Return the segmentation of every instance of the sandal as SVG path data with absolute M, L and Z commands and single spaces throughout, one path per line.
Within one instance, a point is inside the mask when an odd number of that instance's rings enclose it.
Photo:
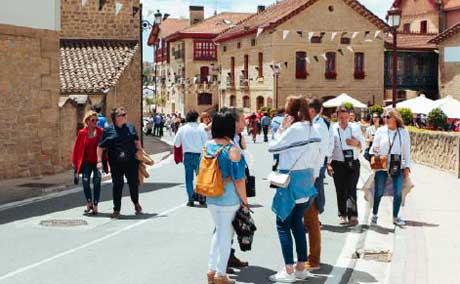
M 85 208 L 84 213 L 88 214 L 89 213 L 93 210 L 94 206 L 92 202 L 88 202 L 86 205 L 86 210 Z
M 98 210 L 97 205 L 94 205 L 92 209 L 92 213 L 90 214 L 94 215 L 97 215 L 98 214 Z

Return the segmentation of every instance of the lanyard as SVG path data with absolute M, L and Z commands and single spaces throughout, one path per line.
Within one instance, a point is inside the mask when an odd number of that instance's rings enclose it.
M 399 129 L 397 129 L 397 132 L 395 132 L 392 143 L 390 137 L 390 136 L 390 132 L 389 128 L 387 134 L 390 147 L 388 153 L 389 156 L 390 154 L 396 139 L 397 134 L 399 139 L 400 145 L 400 149 L 402 155 L 402 143 L 400 134 Z
M 343 150 L 344 152 L 343 147 L 340 131 L 340 125 L 337 129 L 337 131 L 339 136 L 340 142 L 340 146 L 343 153 Z M 344 130 L 346 131 L 348 129 L 350 129 L 351 136 L 349 137 L 352 137 L 352 131 L 350 127 L 348 125 L 346 129 Z

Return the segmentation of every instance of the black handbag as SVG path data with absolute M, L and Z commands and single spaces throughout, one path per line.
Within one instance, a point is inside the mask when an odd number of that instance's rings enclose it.
M 254 197 L 256 196 L 255 181 L 255 176 L 250 175 L 250 171 L 247 165 L 245 166 L 246 184 L 246 193 L 248 198 L 250 197 Z
M 237 211 L 234 219 L 232 222 L 233 227 L 237 235 L 237 237 L 241 252 L 242 251 L 250 251 L 252 247 L 254 233 L 257 229 L 254 221 L 250 214 L 251 210 L 245 207 L 242 207 Z
M 74 168 L 74 172 L 73 181 L 74 185 L 78 185 L 79 183 L 79 174 L 77 172 L 77 167 Z

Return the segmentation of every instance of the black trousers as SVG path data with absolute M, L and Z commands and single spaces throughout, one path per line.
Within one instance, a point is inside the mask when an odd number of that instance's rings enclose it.
M 346 217 L 358 217 L 357 202 L 357 184 L 359 180 L 360 172 L 360 164 L 359 160 L 354 160 L 351 168 L 344 162 L 336 161 L 332 161 L 331 165 L 333 169 L 334 173 L 333 177 L 336 190 L 339 216 Z
M 114 211 L 120 211 L 121 207 L 121 201 L 123 192 L 124 182 L 124 177 L 126 177 L 129 187 L 131 199 L 134 204 L 139 204 L 139 185 L 138 172 L 139 162 L 134 159 L 127 162 L 110 162 L 111 173 L 113 186 L 113 197 Z
M 270 127 L 266 126 L 261 127 L 263 128 L 264 140 L 264 142 L 268 142 L 268 132 L 269 128 Z

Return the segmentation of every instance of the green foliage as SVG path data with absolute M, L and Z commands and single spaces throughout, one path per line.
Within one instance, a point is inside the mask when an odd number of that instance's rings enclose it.
M 346 108 L 346 109 L 350 111 L 354 109 L 354 107 L 352 103 L 346 102 L 342 105 Z
M 259 110 L 260 113 L 266 113 L 266 112 L 270 114 L 274 111 L 276 112 L 277 111 L 272 108 L 273 107 L 263 106 L 265 107 L 261 107 Z
M 408 108 L 401 108 L 397 110 L 401 113 L 401 115 L 405 125 L 411 125 L 412 123 L 413 115 L 412 111 Z
M 446 126 L 447 122 L 447 117 L 445 113 L 440 109 L 439 108 L 435 108 L 429 113 L 427 119 L 429 124 L 431 125 L 437 129 L 441 128 L 442 129 Z
M 154 99 L 155 104 L 159 106 L 164 107 L 166 103 L 166 98 L 163 96 L 158 96 L 158 97 Z
M 377 113 L 380 115 L 382 115 L 384 111 L 384 108 L 381 106 L 377 104 L 376 105 L 370 106 L 369 109 L 368 108 L 370 114 Z

